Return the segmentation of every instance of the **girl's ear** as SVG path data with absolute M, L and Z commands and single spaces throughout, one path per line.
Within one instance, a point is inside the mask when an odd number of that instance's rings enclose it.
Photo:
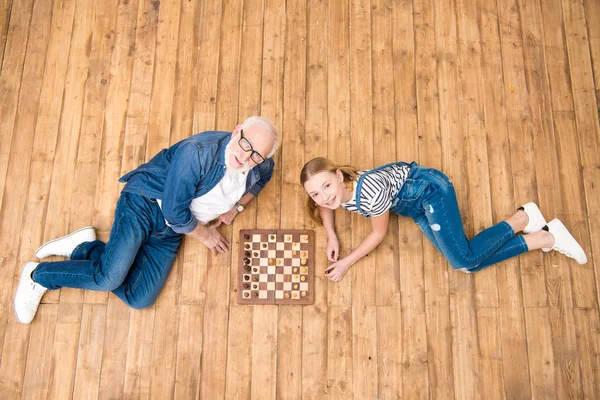
M 342 171 L 339 169 L 337 169 L 336 172 L 336 176 L 339 181 L 342 182 L 344 181 L 344 177 Z

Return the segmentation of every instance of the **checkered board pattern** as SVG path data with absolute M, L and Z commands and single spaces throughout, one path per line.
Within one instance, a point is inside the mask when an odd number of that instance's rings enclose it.
M 312 304 L 314 299 L 314 232 L 309 230 L 241 230 L 239 242 L 238 283 L 238 304 L 290 304 L 305 305 Z

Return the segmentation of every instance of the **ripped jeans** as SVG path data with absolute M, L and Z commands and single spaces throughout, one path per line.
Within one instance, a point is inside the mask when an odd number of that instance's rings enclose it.
M 466 238 L 453 184 L 448 177 L 438 170 L 421 167 L 413 162 L 409 174 L 400 191 L 393 201 L 391 212 L 404 216 L 412 217 L 425 235 L 432 243 L 447 259 L 453 268 L 468 273 L 476 272 L 484 268 L 528 251 L 528 247 L 522 236 L 517 236 L 509 224 L 503 221 L 479 233 L 470 240 Z

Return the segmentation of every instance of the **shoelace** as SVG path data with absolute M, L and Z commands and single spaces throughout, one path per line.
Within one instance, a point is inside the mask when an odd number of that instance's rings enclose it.
M 45 292 L 45 290 L 41 291 L 36 288 L 37 285 L 35 283 L 31 283 L 32 295 L 27 298 L 24 303 L 27 307 L 35 307 L 40 304 L 39 303 L 41 298 Z

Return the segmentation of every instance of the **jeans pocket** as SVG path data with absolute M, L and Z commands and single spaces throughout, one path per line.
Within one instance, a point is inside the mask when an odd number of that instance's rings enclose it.
M 428 173 L 434 180 L 447 187 L 453 187 L 453 185 L 450 179 L 443 173 L 442 172 L 435 169 L 430 169 L 429 168 Z

